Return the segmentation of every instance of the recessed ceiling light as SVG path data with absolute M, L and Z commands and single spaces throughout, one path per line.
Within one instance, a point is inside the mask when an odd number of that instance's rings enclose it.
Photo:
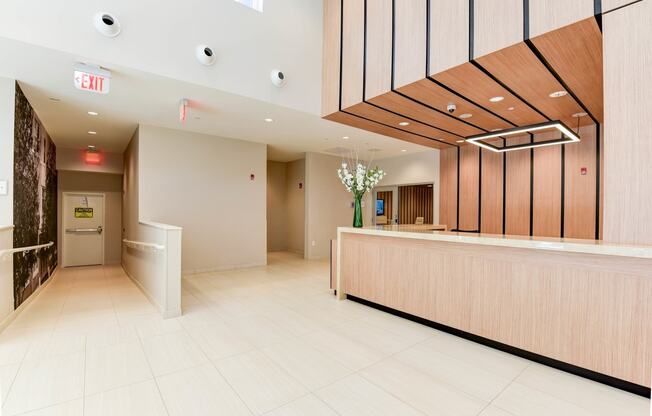
M 264 121 L 269 123 L 273 122 L 273 119 L 269 118 L 265 118 Z
M 460 139 L 460 140 L 455 141 L 458 143 L 463 143 L 466 141 L 464 139 Z
M 347 140 L 349 139 L 349 136 L 343 136 L 342 139 Z
M 49 97 L 49 101 L 50 100 L 54 102 L 59 102 L 62 101 L 58 98 L 53 97 Z
M 464 113 L 459 116 L 460 119 L 464 119 L 471 118 L 472 116 L 472 114 L 468 113 Z
M 92 135 L 96 135 L 98 133 L 95 131 L 88 131 L 88 134 Z
M 586 112 L 580 112 L 572 114 L 572 117 L 577 118 L 583 117 L 588 115 L 587 114 Z
M 488 100 L 491 102 L 496 103 L 501 101 L 504 100 L 504 97 L 500 96 L 494 96 L 496 97 L 492 97 Z
M 562 97 L 567 95 L 567 92 L 563 90 L 559 90 L 561 91 L 556 91 L 549 94 L 549 97 L 552 98 L 557 98 Z
M 411 123 L 404 121 L 403 122 L 399 122 L 398 125 L 401 126 L 407 126 Z
M 402 149 L 401 152 L 407 152 L 407 150 L 406 149 Z
M 96 150 L 96 146 L 94 145 L 88 145 L 87 148 L 88 150 L 92 151 Z
M 98 116 L 99 114 L 98 112 L 92 111 L 88 111 L 87 113 L 92 116 Z
M 513 111 L 514 109 L 514 107 L 510 107 L 506 109 L 509 111 Z

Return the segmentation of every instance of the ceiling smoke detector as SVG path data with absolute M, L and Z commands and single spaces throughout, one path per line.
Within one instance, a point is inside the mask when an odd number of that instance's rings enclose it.
M 121 26 L 119 22 L 115 16 L 110 13 L 100 12 L 95 15 L 93 21 L 94 21 L 94 25 L 97 31 L 104 36 L 108 37 L 113 38 L 119 35 L 121 31 Z
M 195 50 L 195 54 L 197 59 L 202 65 L 209 66 L 213 65 L 216 61 L 216 56 L 212 48 L 204 44 L 202 44 L 197 46 Z

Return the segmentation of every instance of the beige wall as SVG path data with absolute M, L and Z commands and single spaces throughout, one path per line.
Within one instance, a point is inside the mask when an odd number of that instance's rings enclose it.
M 145 125 L 140 125 L 138 135 L 139 219 L 175 225 L 183 228 L 182 268 L 186 273 L 266 264 L 266 146 L 261 144 Z M 255 180 L 250 180 L 250 174 L 255 174 Z
M 104 256 L 106 264 L 117 264 L 121 262 L 122 208 L 122 175 L 90 172 L 82 172 L 58 170 L 58 200 L 57 205 L 58 209 L 57 234 L 59 253 L 59 261 L 61 265 L 62 252 L 64 248 L 62 239 L 63 215 L 62 208 L 63 192 L 78 192 L 101 193 L 105 194 Z
M 304 255 L 305 229 L 305 159 L 299 159 L 287 163 L 286 178 L 287 216 L 286 222 L 287 226 L 287 249 L 292 252 Z M 300 190 L 299 184 L 303 184 Z
M 288 204 L 287 197 L 287 182 L 286 177 L 287 163 L 272 161 L 267 161 L 267 251 L 280 251 L 287 250 L 288 244 L 287 209 Z
M 348 193 L 338 178 L 337 169 L 341 167 L 342 158 L 334 156 L 315 153 L 306 153 L 306 177 L 305 190 L 306 194 L 305 243 L 305 259 L 321 259 L 328 258 L 330 253 L 330 240 L 336 238 L 337 226 L 351 226 L 353 219 L 352 194 Z M 363 208 L 365 226 L 371 224 L 367 209 Z M 363 202 L 366 208 L 369 204 L 370 199 L 367 194 Z

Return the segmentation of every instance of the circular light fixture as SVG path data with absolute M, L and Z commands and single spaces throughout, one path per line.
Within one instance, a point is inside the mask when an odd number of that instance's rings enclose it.
M 98 13 L 94 16 L 94 25 L 97 31 L 101 34 L 107 37 L 113 38 L 119 35 L 121 31 L 121 26 L 119 22 L 115 16 L 109 13 L 102 12 Z
M 96 135 L 98 133 L 95 131 L 88 131 L 88 134 L 92 135 Z
M 509 111 L 513 111 L 514 109 L 514 107 L 510 107 L 506 109 Z
M 463 139 L 455 141 L 458 143 L 463 143 L 466 141 Z
M 460 119 L 467 119 L 472 117 L 472 114 L 468 113 L 464 113 L 459 116 Z
M 88 111 L 88 113 L 87 111 L 88 115 L 94 116 L 98 116 L 99 114 L 98 112 L 92 111 Z
M 557 98 L 565 96 L 568 94 L 565 90 L 561 90 L 559 91 L 555 91 L 549 94 L 549 97 L 552 98 Z
M 264 121 L 269 123 L 273 122 L 273 119 L 269 118 L 265 118 Z
M 401 152 L 407 152 L 407 150 L 406 149 L 402 149 Z
M 410 123 L 405 121 L 401 122 L 399 122 L 398 125 L 401 126 L 406 126 L 410 125 Z
M 195 52 L 196 58 L 202 65 L 209 66 L 213 65 L 216 61 L 216 56 L 212 49 L 207 45 L 201 44 L 196 47 Z
M 588 115 L 587 114 L 586 112 L 580 112 L 572 114 L 572 117 L 577 118 L 583 117 Z
M 343 136 L 342 139 L 347 140 L 349 139 L 349 136 Z
M 501 96 L 494 96 L 496 97 L 491 97 L 489 100 L 490 102 L 495 103 L 499 102 L 505 99 Z

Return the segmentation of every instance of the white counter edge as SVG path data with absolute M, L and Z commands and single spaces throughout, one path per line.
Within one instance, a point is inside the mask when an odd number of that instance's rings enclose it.
M 338 227 L 338 237 L 343 233 L 399 238 L 482 245 L 501 247 L 533 249 L 553 251 L 615 256 L 637 258 L 652 259 L 652 246 L 637 246 L 605 243 L 601 241 L 593 241 L 582 242 L 582 240 L 573 241 L 563 240 L 558 241 L 541 239 L 516 238 L 507 236 L 454 234 L 454 233 L 437 231 L 426 232 L 393 231 L 376 229 L 345 227 Z M 339 268 L 339 257 L 338 259 L 338 270 Z

